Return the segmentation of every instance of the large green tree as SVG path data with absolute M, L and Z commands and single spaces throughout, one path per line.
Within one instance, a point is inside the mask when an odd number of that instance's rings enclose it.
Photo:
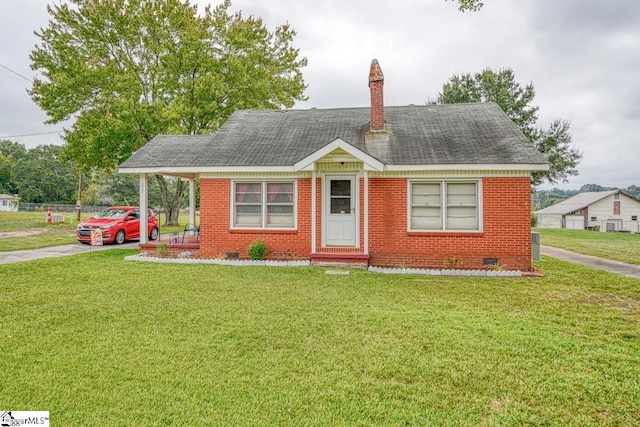
M 20 196 L 22 202 L 45 203 L 56 202 L 74 204 L 77 187 L 78 172 L 71 163 L 62 160 L 62 147 L 58 145 L 41 145 L 32 149 L 27 150 L 24 155 L 17 159 L 13 167 L 12 179 L 16 182 L 18 195 Z
M 16 162 L 24 157 L 27 151 L 24 145 L 8 140 L 0 140 L 0 192 L 11 194 L 18 194 L 18 185 L 16 182 L 14 175 L 14 169 Z
M 303 100 L 305 85 L 300 71 L 307 62 L 292 45 L 295 31 L 285 24 L 270 32 L 258 18 L 229 13 L 230 1 L 226 0 L 216 8 L 207 7 L 200 15 L 196 6 L 179 0 L 70 0 L 64 4 L 47 6 L 51 18 L 49 25 L 36 33 L 40 41 L 31 54 L 32 68 L 43 75 L 35 79 L 31 92 L 32 99 L 50 116 L 49 123 L 57 123 L 74 116 L 75 124 L 65 132 L 65 155 L 86 172 L 94 167 L 110 171 L 158 134 L 200 134 L 214 132 L 237 109 L 260 109 L 290 107 L 298 100 Z M 168 224 L 175 224 L 186 183 L 156 175 Z
M 116 205 L 136 205 L 139 195 L 139 184 L 137 176 L 129 174 L 112 174 L 96 169 L 94 169 L 85 180 L 86 186 L 83 191 L 83 199 L 86 204 L 99 206 Z M 149 206 L 155 209 L 161 204 L 161 200 L 159 188 L 156 181 L 150 181 L 148 191 L 148 196 Z
M 565 120 L 555 119 L 548 128 L 544 129 L 537 125 L 539 107 L 532 104 L 535 96 L 535 90 L 532 83 L 522 86 L 516 81 L 514 72 L 508 68 L 497 71 L 488 68 L 475 74 L 467 73 L 452 76 L 443 86 L 442 92 L 438 94 L 436 102 L 443 104 L 475 102 L 493 102 L 497 103 L 539 151 L 546 155 L 550 164 L 550 171 L 534 172 L 532 182 L 534 186 L 546 181 L 550 183 L 555 183 L 559 181 L 566 182 L 569 176 L 578 175 L 577 166 L 582 158 L 582 153 L 572 145 L 572 137 L 570 131 L 570 123 Z

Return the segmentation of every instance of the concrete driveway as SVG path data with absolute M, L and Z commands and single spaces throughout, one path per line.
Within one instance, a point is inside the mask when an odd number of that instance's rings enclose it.
M 75 244 L 56 246 L 27 250 L 0 252 L 0 264 L 28 261 L 32 260 L 56 257 L 72 255 L 83 253 L 113 249 L 134 249 L 138 248 L 138 241 L 134 241 L 119 245 L 115 245 L 93 246 L 79 243 Z
M 558 248 L 541 245 L 541 253 L 544 255 L 565 261 L 586 266 L 591 268 L 603 270 L 618 274 L 624 275 L 629 277 L 640 278 L 640 265 L 634 265 L 600 258 L 592 256 L 579 254 L 571 252 Z

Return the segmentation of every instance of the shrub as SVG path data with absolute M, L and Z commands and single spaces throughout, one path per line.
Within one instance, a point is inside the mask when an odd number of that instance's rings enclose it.
M 463 264 L 463 260 L 461 259 L 456 258 L 455 256 L 452 256 L 448 258 L 444 258 L 443 263 L 446 269 L 452 269 L 461 268 Z
M 248 248 L 247 252 L 251 260 L 264 260 L 268 252 L 268 249 L 265 243 L 261 239 L 257 239 L 250 244 Z
M 155 249 L 158 255 L 162 257 L 166 257 L 170 255 L 171 249 L 170 251 L 170 247 L 168 244 L 164 243 L 165 244 L 161 244 L 157 245 Z

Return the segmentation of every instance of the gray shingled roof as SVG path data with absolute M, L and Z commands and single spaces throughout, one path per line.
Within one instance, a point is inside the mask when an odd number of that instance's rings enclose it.
M 534 213 L 538 214 L 560 214 L 565 215 L 587 207 L 592 204 L 611 195 L 619 192 L 619 190 L 608 190 L 610 191 L 592 192 L 588 192 L 580 193 L 570 198 L 541 210 Z
M 390 136 L 387 149 L 372 152 L 367 150 L 365 135 L 369 128 L 370 108 L 290 110 L 243 110 L 235 112 L 215 134 L 206 136 L 166 135 L 157 136 L 123 163 L 120 168 L 256 166 L 290 166 L 339 138 L 388 165 L 481 164 L 546 164 L 547 160 L 526 138 L 495 103 L 461 104 L 385 107 L 385 119 Z

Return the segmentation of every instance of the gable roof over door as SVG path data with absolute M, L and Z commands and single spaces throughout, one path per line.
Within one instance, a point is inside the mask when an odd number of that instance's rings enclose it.
M 433 166 L 488 165 L 513 167 L 530 170 L 547 170 L 547 159 L 535 148 L 497 105 L 493 103 L 461 104 L 385 107 L 385 118 L 388 137 L 371 142 L 365 138 L 370 129 L 370 108 L 319 109 L 301 110 L 243 110 L 235 112 L 215 134 L 206 136 L 166 135 L 157 136 L 135 153 L 119 167 L 120 172 L 154 172 L 169 171 L 202 172 L 240 168 L 262 170 L 289 168 L 293 171 L 296 164 L 318 152 L 338 139 L 389 167 Z

